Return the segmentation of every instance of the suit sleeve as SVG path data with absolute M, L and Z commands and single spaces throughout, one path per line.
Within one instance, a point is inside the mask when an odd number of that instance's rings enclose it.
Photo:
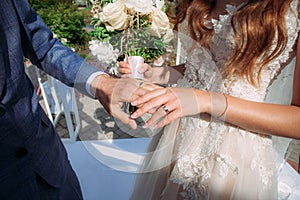
M 58 79 L 67 85 L 76 88 L 80 92 L 86 95 L 90 96 L 86 89 L 85 85 L 89 77 L 95 72 L 100 71 L 97 68 L 86 63 L 83 58 L 69 48 L 63 45 L 58 39 L 54 38 L 51 31 L 43 21 L 31 7 L 28 2 L 24 0 L 14 1 L 16 9 L 19 15 L 20 21 L 22 25 L 21 29 L 26 33 L 22 35 L 23 54 L 30 59 L 33 63 L 50 75 Z

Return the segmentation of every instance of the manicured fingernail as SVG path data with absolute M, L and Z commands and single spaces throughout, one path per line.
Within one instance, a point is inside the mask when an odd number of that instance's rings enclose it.
M 143 126 L 143 128 L 148 128 L 149 127 L 148 123 L 145 123 Z
M 133 101 L 132 103 L 131 101 L 131 105 L 136 106 L 137 105 L 137 101 Z
M 133 113 L 131 116 L 131 118 L 135 118 L 133 119 L 137 118 L 137 113 Z

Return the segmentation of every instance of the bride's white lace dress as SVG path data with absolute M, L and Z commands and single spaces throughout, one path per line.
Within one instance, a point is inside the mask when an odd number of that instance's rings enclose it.
M 198 116 L 181 118 L 167 126 L 157 143 L 151 144 L 155 147 L 150 147 L 150 151 L 154 150 L 153 154 L 147 156 L 140 173 L 147 172 L 137 176 L 136 184 L 133 192 L 132 199 L 278 199 L 277 184 L 277 178 L 279 169 L 278 162 L 278 155 L 274 148 L 272 137 L 253 133 L 220 121 L 212 119 L 206 120 Z M 258 102 L 265 102 L 269 87 L 285 67 L 290 67 L 294 64 L 295 54 L 294 49 L 299 29 L 299 25 L 297 9 L 298 1 L 294 0 L 290 6 L 290 9 L 286 16 L 286 25 L 288 32 L 288 42 L 284 52 L 278 58 L 274 60 L 263 70 L 261 82 L 259 87 L 252 86 L 244 79 L 233 77 L 223 81 L 218 71 L 233 52 L 233 32 L 230 21 L 233 12 L 238 8 L 228 5 L 227 10 L 228 14 L 219 16 L 219 20 L 212 20 L 215 33 L 211 41 L 209 51 L 199 48 L 187 57 L 185 76 L 178 83 L 178 87 L 193 87 L 218 91 L 237 97 Z

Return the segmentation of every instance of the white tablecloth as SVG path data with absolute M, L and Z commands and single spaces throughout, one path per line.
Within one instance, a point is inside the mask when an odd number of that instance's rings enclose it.
M 83 141 L 72 143 L 65 143 L 65 145 L 69 155 L 70 161 L 74 169 L 78 176 L 82 189 L 83 195 L 85 200 L 111 199 L 118 200 L 124 200 L 128 199 L 133 185 L 136 170 L 141 162 L 143 155 L 149 142 L 149 138 L 141 138 L 137 139 L 100 140 L 94 141 Z M 300 176 L 286 163 L 280 176 L 280 185 L 285 191 L 291 193 L 287 196 L 289 200 L 300 200 Z

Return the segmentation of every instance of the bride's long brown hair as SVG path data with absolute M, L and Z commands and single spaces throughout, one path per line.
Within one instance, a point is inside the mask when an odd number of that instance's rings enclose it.
M 223 73 L 228 77 L 234 74 L 240 77 L 245 76 L 251 84 L 256 85 L 259 81 L 260 74 L 263 68 L 271 61 L 282 53 L 287 43 L 287 32 L 285 24 L 285 14 L 289 7 L 292 0 L 250 0 L 237 11 L 233 15 L 231 22 L 234 31 L 235 47 L 235 51 L 224 67 Z M 177 15 L 170 18 L 173 23 L 179 23 L 183 21 L 188 13 L 188 18 L 189 30 L 191 37 L 199 42 L 204 46 L 207 47 L 214 31 L 205 25 L 205 19 L 210 13 L 216 4 L 216 0 L 177 0 Z M 276 48 L 272 50 L 272 45 L 275 41 Z

